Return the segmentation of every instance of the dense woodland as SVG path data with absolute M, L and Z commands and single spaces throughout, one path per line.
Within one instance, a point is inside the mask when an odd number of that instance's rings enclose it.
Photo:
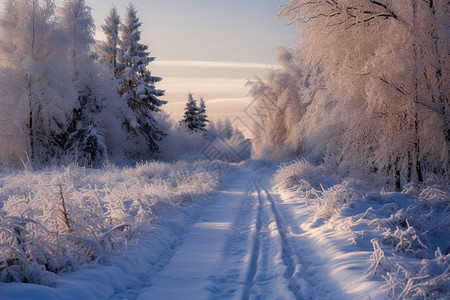
M 300 46 L 292 51 L 280 48 L 278 59 L 282 70 L 271 70 L 265 78 L 251 82 L 251 95 L 257 104 L 261 125 L 256 127 L 255 152 L 260 156 L 305 157 L 316 163 L 324 163 L 342 175 L 364 176 L 372 175 L 397 188 L 408 182 L 422 183 L 427 180 L 448 179 L 450 147 L 450 114 L 448 84 L 449 72 L 449 5 L 447 1 L 425 0 L 398 1 L 384 0 L 320 0 L 316 1 L 290 0 L 278 15 L 298 25 Z

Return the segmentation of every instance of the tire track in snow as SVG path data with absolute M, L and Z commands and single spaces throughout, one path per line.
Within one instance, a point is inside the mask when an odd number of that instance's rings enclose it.
M 283 262 L 286 266 L 285 278 L 289 280 L 289 289 L 297 299 L 310 299 L 335 297 L 337 299 L 341 299 L 342 295 L 342 291 L 332 285 L 324 284 L 323 282 L 311 281 L 312 275 L 319 276 L 326 275 L 318 273 L 318 269 L 308 259 L 314 258 L 314 262 L 317 259 L 308 244 L 301 235 L 301 229 L 296 227 L 291 217 L 287 222 L 284 214 L 280 210 L 273 196 L 264 185 L 260 182 L 260 186 L 270 204 L 271 209 L 275 218 L 278 232 L 279 232 L 282 244 L 282 250 Z
M 288 282 L 288 287 L 291 292 L 295 298 L 300 299 L 299 297 L 301 287 L 296 281 L 293 277 L 296 271 L 300 266 L 294 254 L 293 255 L 293 250 L 287 236 L 288 232 L 286 225 L 279 212 L 273 199 L 268 191 L 263 187 L 262 182 L 262 178 L 260 178 L 257 184 L 257 190 L 260 198 L 264 199 L 265 201 L 269 203 L 270 208 L 269 212 L 273 217 L 275 221 L 276 232 L 280 239 L 281 245 L 281 255 L 282 261 L 285 267 L 285 271 L 283 275 Z
M 258 270 L 258 261 L 261 248 L 261 232 L 262 224 L 263 208 L 264 204 L 262 199 L 260 196 L 259 192 L 256 187 L 255 179 L 252 180 L 252 185 L 255 190 L 258 194 L 258 206 L 256 219 L 255 230 L 253 238 L 253 244 L 252 249 L 250 255 L 250 262 L 248 268 L 243 295 L 242 299 L 245 300 L 249 299 L 254 281 L 255 276 Z
M 211 299 L 222 299 L 235 298 L 238 291 L 242 292 L 243 287 L 242 285 L 246 279 L 244 272 L 248 272 L 248 267 L 242 266 L 245 260 L 245 256 L 248 250 L 248 240 L 251 233 L 254 229 L 254 221 L 256 217 L 255 207 L 257 206 L 256 199 L 251 193 L 253 188 L 253 178 L 250 178 L 247 183 L 247 187 L 244 195 L 242 198 L 242 202 L 239 208 L 239 212 L 235 217 L 231 226 L 233 232 L 229 237 L 223 250 L 223 258 L 217 271 L 217 275 L 209 276 L 212 284 L 204 288 L 212 292 Z

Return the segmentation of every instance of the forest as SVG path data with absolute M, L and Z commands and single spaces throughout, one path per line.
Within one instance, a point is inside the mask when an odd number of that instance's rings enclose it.
M 448 91 L 448 5 L 442 1 L 411 1 L 406 5 L 389 1 L 299 1 L 289 1 L 278 15 L 299 26 L 298 46 L 293 50 L 279 48 L 278 61 L 282 68 L 269 71 L 265 78 L 249 81 L 249 95 L 254 101 L 259 120 L 254 126 L 253 149 L 255 157 L 293 158 L 304 157 L 317 164 L 325 163 L 339 174 L 373 177 L 398 189 L 409 182 L 422 183 L 429 179 L 448 179 L 450 145 L 450 125 Z M 116 9 L 111 10 L 102 28 L 106 38 L 102 41 L 94 41 L 95 26 L 89 9 L 83 1 L 65 1 L 63 7 L 57 8 L 51 0 L 41 1 L 6 1 L 1 22 L 1 42 L 0 115 L 2 130 L 0 137 L 0 160 L 4 166 L 24 163 L 75 162 L 85 165 L 101 165 L 101 161 L 164 159 L 164 150 L 160 150 L 166 139 L 173 141 L 179 139 L 179 124 L 164 113 L 163 107 L 166 102 L 159 99 L 165 92 L 155 87 L 162 78 L 152 75 L 149 68 L 153 60 L 147 46 L 140 43 L 140 23 L 135 6 L 128 7 L 123 25 Z M 189 94 L 185 117 L 187 132 L 206 132 L 207 119 L 205 101 L 201 109 Z M 249 145 L 240 133 L 233 146 L 244 148 Z M 178 131 L 177 138 L 170 134 Z

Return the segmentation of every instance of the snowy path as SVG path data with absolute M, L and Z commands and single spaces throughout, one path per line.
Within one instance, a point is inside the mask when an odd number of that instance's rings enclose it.
M 142 235 L 138 245 L 130 245 L 126 253 L 119 255 L 113 259 L 110 266 L 99 266 L 64 275 L 55 288 L 51 288 L 33 285 L 13 284 L 0 287 L 0 299 L 159 299 L 310 299 L 384 299 L 377 289 L 380 284 L 361 278 L 361 270 L 370 255 L 368 251 L 350 254 L 340 250 L 341 242 L 330 232 L 314 233 L 314 224 L 305 225 L 308 218 L 308 211 L 303 202 L 296 199 L 283 198 L 272 190 L 270 180 L 274 170 L 270 168 L 245 165 L 232 168 L 226 188 L 217 192 L 209 199 L 173 212 L 163 216 L 162 222 L 156 223 Z M 35 295 L 29 298 L 25 295 Z
M 302 299 L 315 298 L 338 299 L 350 299 L 330 277 L 324 261 L 314 255 L 314 249 L 305 241 L 299 224 L 291 224 L 286 221 L 296 221 L 292 218 L 286 219 L 284 215 L 286 211 L 280 209 L 279 197 L 270 192 L 271 188 L 269 181 L 271 173 L 266 170 L 266 174 L 256 174 L 249 169 L 243 168 L 236 171 L 234 179 L 226 190 L 216 194 L 213 204 L 209 205 L 179 239 L 173 251 L 168 251 L 165 257 L 166 263 L 161 270 L 150 278 L 143 287 L 138 290 L 125 291 L 115 295 L 112 299 L 254 299 Z

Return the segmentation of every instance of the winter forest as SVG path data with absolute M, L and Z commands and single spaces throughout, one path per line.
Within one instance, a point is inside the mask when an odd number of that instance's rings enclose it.
M 258 100 L 261 123 L 278 125 L 261 128 L 255 141 L 255 150 L 258 155 L 278 155 L 303 156 L 315 162 L 328 164 L 340 174 L 370 175 L 387 180 L 398 189 L 408 182 L 422 182 L 431 178 L 448 178 L 450 145 L 450 126 L 448 88 L 448 28 L 449 6 L 445 1 L 411 1 L 407 3 L 391 1 L 290 1 L 279 14 L 299 25 L 301 46 L 298 50 L 290 51 L 281 48 L 278 59 L 283 69 L 269 72 L 266 79 L 251 83 L 251 96 Z
M 114 162 L 159 159 L 163 157 L 160 144 L 171 128 L 171 122 L 161 109 L 166 102 L 158 99 L 165 93 L 154 86 L 162 79 L 152 75 L 148 67 L 153 60 L 147 46 L 140 43 L 140 22 L 133 4 L 128 7 L 123 23 L 116 9 L 112 9 L 106 18 L 102 29 L 106 37 L 104 41 L 95 42 L 94 37 L 95 26 L 89 9 L 83 1 L 65 1 L 63 7 L 55 7 L 54 1 L 5 1 L 1 22 L 2 38 L 1 50 L 2 66 L 0 116 L 2 131 L 0 138 L 0 160 L 6 167 L 25 163 L 38 164 L 56 164 L 73 162 L 83 165 L 98 165 L 107 160 Z M 191 106 L 199 117 L 185 119 L 187 132 L 204 131 L 207 121 L 204 109 L 196 106 L 196 101 L 189 99 Z M 241 137 L 241 143 L 247 142 Z
M 165 111 L 165 91 L 157 87 L 164 78 L 152 73 L 152 49 L 141 40 L 142 28 L 140 7 L 130 3 L 124 12 L 112 7 L 101 24 L 104 40 L 96 40 L 93 12 L 84 0 L 63 0 L 58 7 L 53 0 L 4 0 L 0 20 L 0 298 L 71 299 L 179 299 L 187 293 L 194 299 L 392 299 L 445 299 L 450 296 L 450 160 L 449 37 L 450 5 L 445 0 L 288 0 L 275 17 L 298 27 L 293 48 L 277 48 L 277 66 L 246 82 L 252 105 L 252 137 L 248 137 L 228 118 L 213 122 L 208 116 L 208 101 L 198 91 L 186 93 L 183 118 L 177 120 Z

